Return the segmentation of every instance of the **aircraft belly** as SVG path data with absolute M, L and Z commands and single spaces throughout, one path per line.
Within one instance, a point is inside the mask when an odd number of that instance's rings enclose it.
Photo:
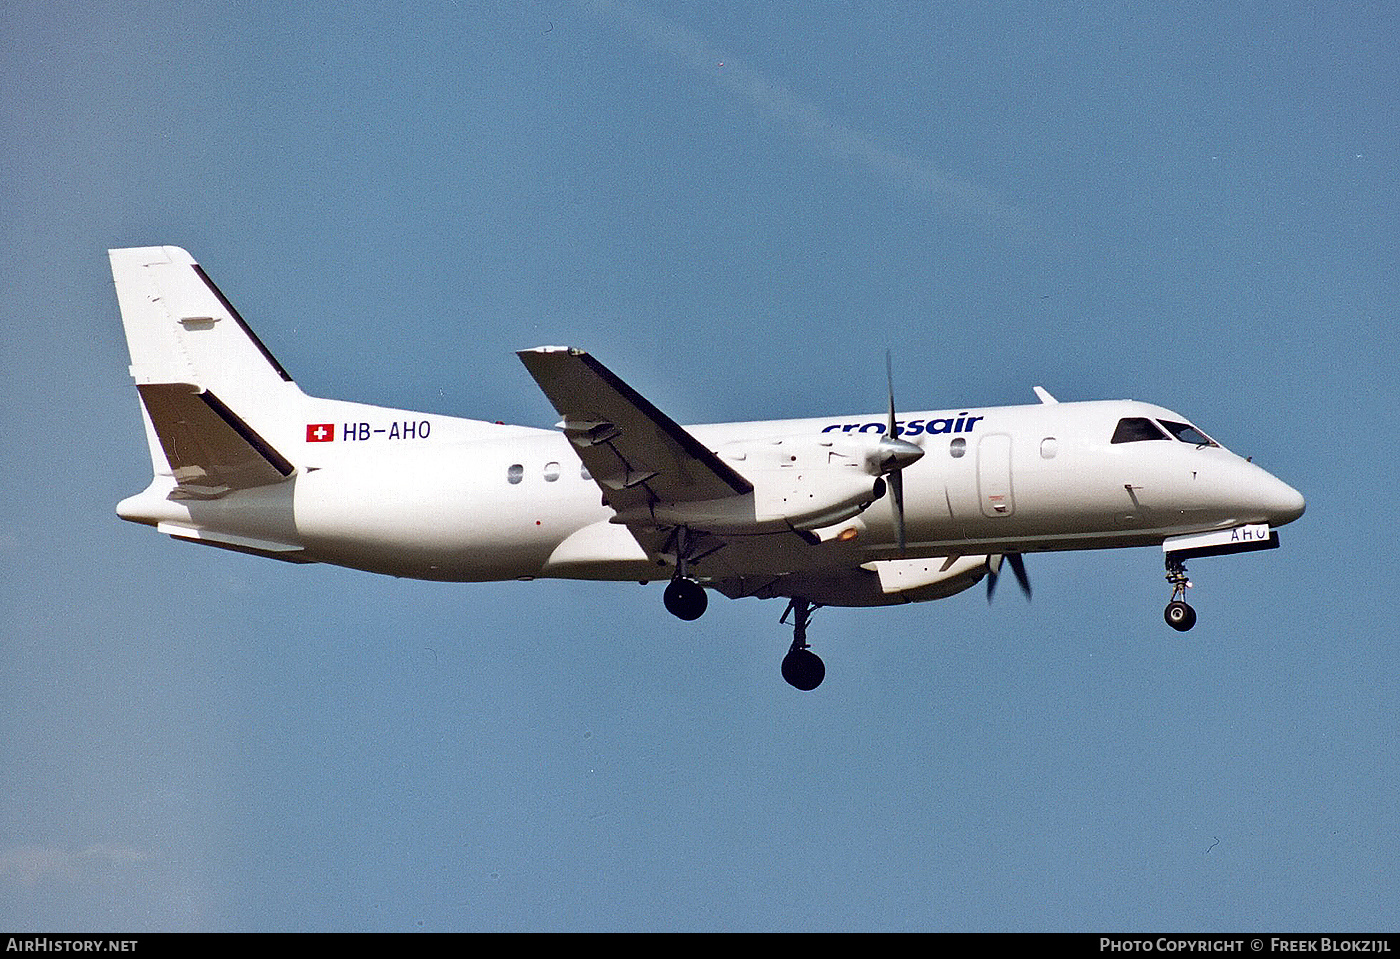
M 748 575 L 731 577 L 714 583 L 715 588 L 730 598 L 758 598 L 799 597 L 824 606 L 863 607 L 903 604 L 909 600 L 896 593 L 887 593 L 882 589 L 879 577 L 873 572 L 860 568 L 791 573 L 779 576 Z
M 626 527 L 606 519 L 601 519 L 576 530 L 560 542 L 553 550 L 541 570 L 540 575 L 557 578 L 600 580 L 649 579 L 663 574 Z

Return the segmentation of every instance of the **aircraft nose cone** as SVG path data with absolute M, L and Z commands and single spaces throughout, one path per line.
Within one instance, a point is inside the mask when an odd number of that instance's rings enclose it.
M 1281 489 L 1272 525 L 1282 525 L 1297 519 L 1303 515 L 1306 507 L 1305 500 L 1301 493 L 1284 483 L 1280 482 Z
M 1287 484 L 1267 473 L 1268 478 L 1261 491 L 1263 503 L 1270 525 L 1281 526 L 1299 518 L 1304 513 L 1306 506 L 1305 500 L 1301 493 Z

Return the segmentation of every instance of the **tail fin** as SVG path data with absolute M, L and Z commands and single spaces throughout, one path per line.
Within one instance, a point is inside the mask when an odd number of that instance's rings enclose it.
M 305 397 L 287 373 L 191 256 L 177 246 L 109 250 L 109 257 L 132 362 L 130 369 L 141 397 L 154 473 L 172 477 L 190 496 L 219 496 L 222 492 L 280 481 L 295 468 L 275 447 L 291 448 Z

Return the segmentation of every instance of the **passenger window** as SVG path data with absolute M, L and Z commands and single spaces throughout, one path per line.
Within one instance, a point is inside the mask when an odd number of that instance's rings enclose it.
M 966 438 L 958 437 L 951 441 L 949 450 L 950 454 L 953 458 L 960 458 L 965 455 L 967 443 Z
M 558 480 L 560 473 L 560 465 L 556 462 L 551 462 L 545 465 L 543 474 L 544 478 L 547 482 L 553 482 Z
M 1218 446 L 1215 442 L 1197 429 L 1189 424 L 1162 420 L 1160 424 L 1179 440 L 1199 446 Z
M 1120 420 L 1110 443 L 1115 444 L 1126 443 L 1150 440 L 1165 440 L 1169 438 L 1152 420 L 1145 418 L 1125 418 Z
M 508 468 L 507 475 L 508 482 L 512 484 L 519 484 L 522 480 L 524 472 L 523 464 L 513 464 Z

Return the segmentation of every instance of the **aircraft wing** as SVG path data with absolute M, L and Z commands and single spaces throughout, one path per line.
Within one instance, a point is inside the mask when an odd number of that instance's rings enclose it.
M 753 492 L 752 484 L 681 427 L 585 351 L 564 347 L 542 347 L 518 352 L 519 357 L 563 419 L 562 428 L 610 506 L 620 512 L 649 507 L 657 503 L 681 503 L 717 500 Z

